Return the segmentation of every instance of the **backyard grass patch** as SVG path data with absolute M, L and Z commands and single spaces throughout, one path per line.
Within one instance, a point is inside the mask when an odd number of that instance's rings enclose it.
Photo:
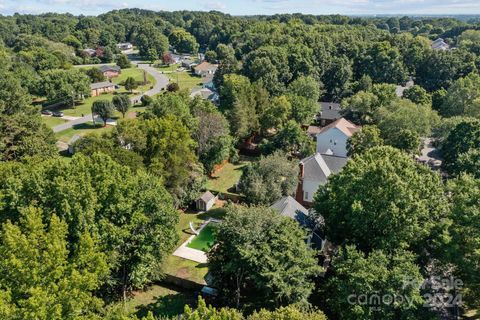
M 120 83 L 125 81 L 126 79 L 130 77 L 134 78 L 137 82 L 142 82 L 143 84 L 144 78 L 144 70 L 136 67 L 132 67 L 127 69 L 122 69 L 120 74 L 118 77 L 112 78 L 112 82 L 116 84 L 120 84 Z M 155 85 L 155 78 L 148 73 L 146 73 L 147 77 L 148 84 L 139 86 L 135 91 L 139 92 L 143 92 L 148 91 L 151 87 Z M 121 89 L 117 90 L 118 93 L 127 92 L 123 86 Z
M 41 118 L 43 123 L 48 127 L 51 128 L 64 123 L 67 121 L 63 119 L 58 117 L 46 116 L 42 116 Z
M 238 182 L 243 172 L 243 168 L 252 160 L 245 158 L 237 164 L 227 163 L 214 174 L 210 178 L 207 182 L 206 188 L 211 191 L 224 194 L 236 194 L 235 190 L 235 186 Z
M 198 87 L 202 87 L 202 81 L 200 77 L 194 75 L 190 72 L 182 71 L 184 72 L 178 72 L 168 73 L 164 74 L 169 78 L 171 82 L 178 82 L 179 86 L 181 90 L 185 89 L 189 91 L 190 92 L 192 88 Z
M 113 129 L 113 127 L 109 126 L 104 127 L 100 125 L 94 125 L 93 122 L 89 122 L 81 124 L 75 125 L 73 127 L 63 131 L 61 131 L 55 134 L 57 140 L 68 143 L 73 136 L 77 134 L 81 136 L 94 132 L 99 133 L 105 132 L 109 131 Z
M 155 284 L 142 291 L 138 291 L 134 292 L 132 297 L 126 302 L 125 307 L 127 313 L 135 314 L 139 317 L 145 317 L 150 310 L 154 316 L 160 317 L 173 317 L 182 314 L 184 310 L 184 306 L 187 304 L 192 304 L 195 302 L 194 295 L 190 292 L 184 291 L 173 286 L 162 284 Z

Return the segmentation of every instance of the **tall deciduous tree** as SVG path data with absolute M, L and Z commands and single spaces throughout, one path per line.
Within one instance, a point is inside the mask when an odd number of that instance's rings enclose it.
M 418 164 L 407 155 L 396 149 L 389 147 L 374 147 L 353 158 L 340 173 L 330 177 L 329 183 L 320 189 L 316 196 L 315 203 L 315 210 L 324 217 L 327 238 L 337 244 L 353 244 L 366 253 L 375 249 L 394 250 L 398 248 L 411 249 L 417 252 L 424 252 L 436 247 L 443 239 L 445 227 L 448 223 L 446 202 L 440 177 L 428 168 Z
M 226 302 L 237 307 L 246 302 L 262 307 L 280 306 L 295 303 L 305 302 L 314 287 L 312 280 L 321 270 L 314 256 L 314 251 L 310 250 L 305 242 L 306 235 L 295 220 L 288 217 L 283 217 L 271 209 L 262 207 L 230 207 L 225 218 L 217 230 L 216 236 L 217 244 L 208 254 L 209 266 L 215 285 L 220 291 Z
M 480 180 L 476 179 L 468 175 L 462 175 L 456 179 L 450 180 L 448 186 L 448 190 L 452 196 L 452 204 L 450 233 L 452 238 L 447 250 L 449 261 L 456 265 L 455 273 L 458 278 L 462 280 L 465 287 L 461 289 L 465 299 L 470 307 L 478 307 L 480 295 L 480 209 L 478 205 L 478 200 L 480 197 Z
M 0 316 L 4 319 L 68 319 L 74 320 L 83 319 L 100 319 L 99 312 L 103 302 L 92 294 L 98 290 L 108 273 L 108 268 L 105 255 L 101 253 L 100 248 L 88 233 L 83 233 L 76 246 L 71 246 L 67 240 L 67 224 L 55 215 L 51 216 L 48 224 L 42 223 L 43 215 L 41 210 L 29 207 L 22 210 L 20 219 L 16 224 L 8 221 L 3 224 L 0 236 L 0 268 L 2 272 L 0 276 Z
M 110 270 L 109 278 L 104 282 L 105 288 L 124 297 L 132 289 L 141 287 L 154 280 L 161 278 L 162 263 L 179 239 L 174 228 L 178 221 L 178 212 L 174 209 L 172 199 L 165 189 L 162 180 L 152 175 L 141 172 L 135 173 L 115 162 L 107 156 L 98 154 L 88 157 L 77 153 L 69 163 L 57 159 L 40 163 L 33 161 L 24 164 L 10 163 L 2 164 L 0 171 L 0 192 L 6 201 L 0 204 L 0 221 L 18 221 L 23 207 L 31 205 L 44 210 L 44 221 L 52 221 L 55 213 L 67 224 L 68 230 L 67 236 L 71 247 L 81 244 L 83 234 L 89 233 L 98 240 L 99 244 L 106 256 Z
M 112 102 L 116 110 L 122 113 L 123 118 L 125 118 L 125 115 L 128 111 L 132 104 L 130 98 L 126 95 L 117 95 L 113 97 Z
M 415 255 L 408 251 L 398 250 L 390 254 L 379 250 L 375 250 L 368 254 L 356 250 L 354 246 L 348 246 L 341 249 L 337 257 L 332 260 L 331 267 L 333 272 L 321 290 L 325 299 L 326 308 L 331 314 L 343 319 L 359 319 L 363 320 L 378 319 L 396 320 L 401 319 L 421 319 L 420 315 L 425 312 L 424 303 L 420 290 L 423 279 L 418 266 L 415 263 Z M 396 303 L 388 303 L 391 299 Z
M 107 120 L 113 116 L 114 112 L 114 107 L 112 103 L 108 100 L 98 100 L 94 102 L 92 106 L 92 113 L 93 115 L 97 115 L 101 118 L 104 123 L 105 127 L 107 123 Z
M 250 203 L 270 205 L 281 197 L 287 195 L 292 195 L 296 189 L 298 178 L 298 167 L 296 162 L 288 160 L 282 152 L 276 152 L 268 156 L 263 157 L 258 161 L 246 167 L 240 179 L 238 186 L 239 191 L 245 195 L 245 200 Z

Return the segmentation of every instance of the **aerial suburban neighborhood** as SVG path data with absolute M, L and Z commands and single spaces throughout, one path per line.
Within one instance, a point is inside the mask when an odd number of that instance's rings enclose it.
M 466 0 L 420 1 L 259 1 L 185 2 L 153 4 L 133 1 L 139 8 L 128 9 L 129 4 L 30 0 L 20 3 L 0 1 L 0 302 L 0 320 L 435 320 L 480 319 L 480 15 L 478 3 Z

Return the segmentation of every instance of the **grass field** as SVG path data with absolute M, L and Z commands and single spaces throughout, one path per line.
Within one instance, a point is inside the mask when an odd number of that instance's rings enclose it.
M 172 317 L 183 313 L 185 304 L 191 304 L 195 302 L 193 294 L 175 287 L 162 284 L 163 285 L 154 285 L 150 286 L 143 291 L 137 291 L 133 293 L 133 297 L 127 301 L 125 308 L 128 313 L 136 314 L 139 317 L 143 317 L 147 315 L 150 310 L 156 317 Z
M 172 72 L 179 68 L 181 66 L 178 64 L 171 64 L 173 65 L 165 66 L 157 66 L 156 68 L 160 71 Z
M 100 100 L 106 99 L 111 101 L 114 95 L 112 92 L 107 94 L 103 94 L 99 96 L 86 98 L 82 103 L 72 108 L 61 109 L 65 115 L 79 117 L 83 115 L 91 114 L 91 108 L 94 102 Z M 133 77 L 138 81 L 143 81 L 143 70 L 133 67 L 128 69 L 123 69 L 120 76 L 112 79 L 113 83 L 117 84 L 125 80 L 129 77 Z M 149 74 L 147 74 L 147 79 L 149 82 L 149 84 L 143 86 L 139 86 L 132 95 L 147 91 L 155 84 L 155 79 Z M 127 91 L 122 87 L 115 91 L 118 93 L 127 93 Z
M 231 194 L 235 194 L 234 190 L 233 190 L 236 184 L 239 180 L 243 172 L 243 168 L 247 165 L 249 160 L 244 160 L 237 164 L 227 163 L 208 180 L 206 187 L 208 190 L 225 194 L 229 193 Z
M 202 87 L 202 83 L 201 78 L 196 76 L 189 72 L 183 71 L 184 72 L 179 72 L 167 73 L 166 75 L 171 81 L 172 82 L 176 82 L 178 81 L 179 86 L 181 90 L 185 89 L 189 91 L 191 91 L 192 88 L 197 87 Z
M 116 84 L 118 84 L 126 80 L 127 78 L 132 77 L 137 81 L 139 81 L 143 82 L 144 78 L 144 75 L 143 70 L 132 66 L 131 68 L 127 69 L 122 69 L 121 74 L 118 76 L 120 77 L 112 78 L 112 82 Z M 155 81 L 154 77 L 147 73 L 147 81 L 150 82 L 146 85 L 140 86 L 134 91 L 138 92 L 143 92 L 148 91 L 155 83 Z M 121 89 L 117 90 L 117 92 L 128 92 L 122 87 Z
M 49 116 L 42 116 L 41 118 L 43 123 L 46 124 L 47 127 L 51 128 L 64 123 L 67 121 L 65 120 L 57 117 Z
M 89 133 L 96 132 L 96 133 L 100 133 L 109 131 L 113 129 L 113 127 L 111 126 L 102 127 L 102 126 L 97 124 L 95 127 L 92 122 L 88 122 L 83 124 L 75 125 L 73 127 L 55 134 L 57 140 L 68 143 L 68 142 L 73 136 L 77 134 L 81 136 L 83 136 Z
M 200 232 L 187 246 L 187 247 L 199 250 L 206 252 L 208 252 L 213 245 L 215 241 L 214 234 L 215 227 L 215 223 L 213 222 L 209 222 Z

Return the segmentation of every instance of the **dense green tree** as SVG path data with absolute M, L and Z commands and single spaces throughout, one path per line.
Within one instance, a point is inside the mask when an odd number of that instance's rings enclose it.
M 76 69 L 63 70 L 57 69 L 52 70 L 48 70 L 41 73 L 42 80 L 39 89 L 39 93 L 43 95 L 48 99 L 50 103 L 63 103 L 67 105 L 74 106 L 73 102 L 78 99 L 83 99 L 84 96 L 90 96 L 90 80 L 88 76 Z
M 249 203 L 270 205 L 282 196 L 293 194 L 297 186 L 298 172 L 298 168 L 296 162 L 288 160 L 282 152 L 275 152 L 246 167 L 242 175 L 238 184 L 239 191 L 245 196 L 245 200 Z
M 131 67 L 131 64 L 126 54 L 120 54 L 116 57 L 115 61 L 118 66 L 122 69 L 126 69 Z
M 125 81 L 124 85 L 126 90 L 130 92 L 130 93 L 137 88 L 138 88 L 138 84 L 136 80 L 132 77 L 128 77 Z
M 3 224 L 0 234 L 0 268 L 2 272 L 0 279 L 0 302 L 1 307 L 0 314 L 4 320 L 15 319 L 101 319 L 98 315 L 103 303 L 99 298 L 94 297 L 93 293 L 98 290 L 103 280 L 108 274 L 108 268 L 105 255 L 101 252 L 100 248 L 88 233 L 82 234 L 77 245 L 71 247 L 67 240 L 67 224 L 53 214 L 48 224 L 44 224 L 42 210 L 29 207 L 22 210 L 20 220 L 16 223 L 8 221 Z M 6 307 L 10 309 L 9 313 L 5 312 Z
M 424 309 L 424 300 L 420 291 L 420 286 L 423 281 L 419 268 L 415 263 L 415 255 L 407 251 L 397 250 L 391 254 L 385 253 L 380 250 L 375 250 L 367 255 L 360 251 L 356 250 L 354 246 L 348 246 L 341 249 L 338 255 L 333 259 L 331 266 L 333 273 L 327 280 L 325 287 L 321 289 L 324 294 L 326 307 L 331 314 L 343 319 L 361 319 L 365 320 L 376 319 L 419 319 Z M 396 303 L 385 303 L 391 301 Z
M 358 155 L 346 165 L 339 174 L 330 177 L 329 183 L 325 187 L 321 187 L 315 198 L 315 210 L 324 217 L 327 238 L 338 244 L 354 244 L 362 251 L 369 252 L 375 249 L 391 251 L 397 249 L 410 249 L 420 253 L 435 248 L 439 241 L 443 241 L 447 207 L 440 178 L 428 168 L 417 164 L 407 155 L 391 147 L 374 147 Z
M 449 173 L 454 174 L 458 174 L 470 166 L 465 167 L 458 162 L 458 161 L 461 156 L 463 162 L 468 159 L 467 163 L 472 164 L 472 159 L 475 164 L 476 151 L 474 150 L 480 149 L 480 120 L 476 119 L 473 120 L 467 119 L 459 123 L 450 132 L 442 145 L 442 152 L 444 160 L 443 165 L 444 169 Z M 476 172 L 471 172 L 472 174 L 476 174 Z
M 123 118 L 125 118 L 125 115 L 128 111 L 132 104 L 132 103 L 128 95 L 115 95 L 112 100 L 113 105 L 115 109 L 121 113 L 122 113 Z
M 106 79 L 106 78 L 100 69 L 93 67 L 95 68 L 90 68 L 86 70 L 85 69 L 85 74 L 89 77 L 91 82 L 93 83 L 105 81 Z
M 195 38 L 188 32 L 183 29 L 176 29 L 169 35 L 169 42 L 178 52 L 183 53 L 194 53 L 194 54 L 198 52 L 199 46 Z
M 145 120 L 134 120 L 126 121 L 116 127 L 115 139 L 122 142 L 124 146 L 128 145 L 130 149 L 143 157 L 145 165 L 151 173 L 163 178 L 165 185 L 171 192 L 174 197 L 175 204 L 178 206 L 188 204 L 197 196 L 197 192 L 203 187 L 204 180 L 203 169 L 198 162 L 194 151 L 195 143 L 191 136 L 190 132 L 180 120 L 173 115 L 168 115 L 164 117 Z
M 242 304 L 249 303 L 261 307 L 269 307 L 286 305 L 294 303 L 305 303 L 314 286 L 312 280 L 321 270 L 314 256 L 314 251 L 309 248 L 305 241 L 306 234 L 294 219 L 280 216 L 270 208 L 260 207 L 229 207 L 225 218 L 216 232 L 217 245 L 208 253 L 209 268 L 215 285 L 220 291 L 220 296 L 224 298 L 225 302 L 238 307 Z M 252 295 L 255 291 L 254 300 Z
M 260 125 L 263 131 L 273 128 L 279 129 L 283 127 L 287 122 L 290 118 L 292 111 L 292 106 L 287 96 L 283 95 L 277 97 L 273 97 L 267 107 L 264 111 L 260 119 Z
M 414 149 L 418 149 L 419 145 L 419 137 L 426 137 L 430 136 L 432 129 L 439 122 L 439 118 L 435 111 L 431 110 L 430 106 L 426 105 L 418 105 L 408 100 L 398 100 L 391 104 L 387 107 L 379 109 L 377 117 L 378 119 L 378 127 L 380 128 L 382 137 L 386 143 L 398 147 L 403 144 L 398 141 L 411 141 L 405 145 L 412 145 L 413 141 L 417 141 L 417 145 Z M 411 148 L 401 148 L 405 150 L 411 150 Z M 411 116 L 415 113 L 415 117 Z
M 155 60 L 160 58 L 162 54 L 168 51 L 169 42 L 167 37 L 163 35 L 161 31 L 157 27 L 152 24 L 144 24 L 146 25 L 141 25 L 138 31 L 136 39 L 136 43 L 139 50 L 139 54 L 144 57 L 148 57 L 149 60 Z M 152 52 L 155 52 L 154 56 L 152 56 Z
M 148 283 L 161 277 L 162 263 L 178 241 L 175 226 L 179 216 L 172 203 L 172 199 L 165 189 L 161 180 L 157 177 L 141 172 L 135 173 L 111 160 L 108 156 L 96 154 L 90 157 L 78 154 L 68 163 L 60 159 L 40 163 L 33 161 L 23 164 L 4 163 L 0 171 L 1 193 L 6 202 L 0 204 L 0 220 L 18 221 L 22 208 L 31 205 L 44 210 L 44 221 L 52 221 L 54 214 L 58 215 L 68 225 L 68 240 L 73 247 L 81 243 L 82 235 L 88 232 L 97 239 L 102 250 L 106 254 L 111 276 L 103 283 L 105 288 L 117 293 L 123 293 L 123 297 L 132 289 L 141 287 Z
M 155 117 L 164 117 L 168 115 L 173 115 L 181 121 L 183 125 L 191 129 L 195 128 L 197 125 L 196 119 L 192 115 L 189 104 L 190 100 L 189 96 L 184 92 L 169 92 L 169 93 L 157 96 L 157 97 L 148 108 L 148 112 L 152 113 Z
M 92 113 L 94 118 L 94 115 L 98 115 L 102 120 L 104 124 L 105 127 L 107 123 L 107 120 L 111 118 L 114 114 L 114 109 L 115 111 L 114 105 L 108 100 L 98 100 L 93 102 L 92 107 Z
M 95 133 L 91 133 L 84 136 L 73 145 L 75 153 L 79 152 L 88 156 L 92 156 L 96 153 L 102 153 L 110 156 L 113 160 L 122 165 L 130 168 L 134 172 L 144 168 L 142 157 L 136 153 L 126 149 L 122 146 L 117 145 L 110 135 L 111 134 L 106 134 L 100 135 Z
M 289 152 L 293 154 L 301 157 L 305 157 L 314 153 L 315 153 L 315 143 L 305 132 L 297 122 L 290 120 L 285 126 L 281 128 L 271 141 L 268 142 L 263 145 L 259 145 L 261 150 L 262 148 L 265 153 L 270 153 L 276 150 L 282 150 L 287 153 Z
M 24 111 L 10 115 L 2 113 L 0 108 L 0 160 L 6 161 L 11 160 L 20 160 L 26 157 L 35 156 L 42 158 L 54 157 L 57 153 L 57 149 L 55 145 L 56 140 L 52 130 L 46 127 L 43 123 L 38 113 L 37 109 L 32 108 L 28 111 Z
M 380 131 L 377 126 L 371 125 L 364 125 L 361 130 L 354 133 L 347 141 L 347 146 L 348 156 L 353 156 L 362 153 L 371 148 L 381 146 L 384 144 L 384 140 L 381 138 Z
M 350 88 L 351 81 L 353 73 L 351 63 L 349 59 L 345 56 L 341 56 L 332 58 L 332 61 L 322 78 L 325 85 L 326 97 L 327 101 L 340 101 L 344 96 L 348 95 Z
M 454 272 L 457 277 L 463 281 L 462 293 L 466 301 L 470 307 L 477 307 L 480 295 L 480 241 L 479 237 L 480 233 L 480 213 L 478 204 L 478 200 L 480 196 L 480 180 L 467 175 L 461 175 L 459 178 L 450 180 L 448 184 L 448 190 L 451 194 L 452 206 L 450 232 L 452 239 L 447 250 L 449 261 L 455 264 L 456 268 Z
M 403 98 L 407 99 L 411 101 L 416 104 L 425 105 L 432 105 L 432 98 L 430 94 L 424 89 L 417 85 L 415 85 L 410 88 L 406 89 L 403 93 Z
M 476 73 L 472 73 L 465 77 L 456 80 L 448 90 L 444 101 L 439 111 L 444 117 L 459 116 L 468 116 L 480 118 L 480 76 Z
M 385 42 L 376 42 L 368 45 L 368 46 L 358 60 L 356 64 L 357 74 L 366 74 L 370 76 L 375 83 L 393 83 L 395 84 L 404 82 L 406 80 L 407 76 L 406 70 L 401 57 L 399 50 L 388 42 L 384 41 Z

